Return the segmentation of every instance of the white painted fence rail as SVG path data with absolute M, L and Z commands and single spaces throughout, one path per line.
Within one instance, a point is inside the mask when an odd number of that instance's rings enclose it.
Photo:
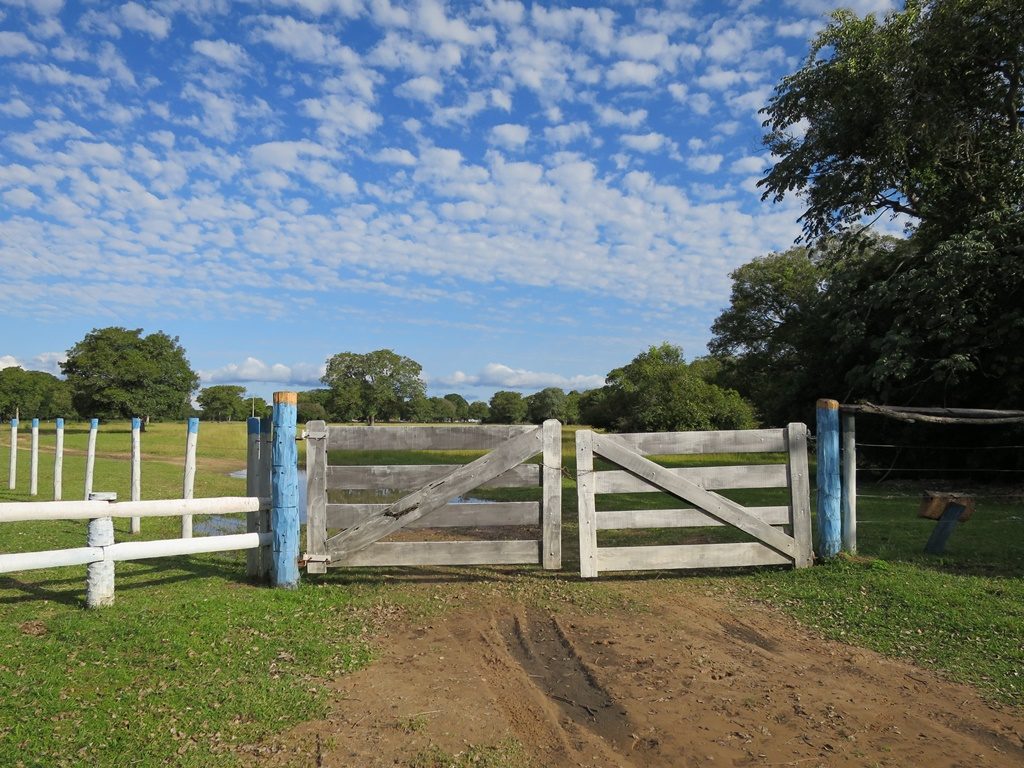
M 114 502 L 102 500 L 47 502 L 20 502 L 0 503 L 0 523 L 8 522 L 93 519 L 103 517 L 171 517 L 189 514 L 214 515 L 255 512 L 270 509 L 270 499 L 254 497 L 216 497 L 214 498 L 152 500 L 133 502 Z

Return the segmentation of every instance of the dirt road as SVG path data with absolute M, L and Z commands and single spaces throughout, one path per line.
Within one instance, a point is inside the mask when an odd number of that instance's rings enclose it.
M 443 765 L 424 759 L 431 749 L 456 756 L 475 745 L 515 744 L 522 761 L 537 766 L 1015 766 L 1024 765 L 1024 714 L 988 706 L 972 689 L 947 682 L 933 673 L 820 638 L 767 608 L 696 593 L 681 586 L 644 610 L 586 610 L 570 606 L 551 612 L 506 598 L 472 598 L 426 623 L 402 620 L 385 627 L 378 641 L 382 657 L 368 668 L 332 682 L 333 706 L 328 720 L 302 724 L 261 750 L 263 766 L 356 766 Z

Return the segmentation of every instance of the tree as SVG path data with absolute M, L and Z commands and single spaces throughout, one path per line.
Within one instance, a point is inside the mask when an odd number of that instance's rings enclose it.
M 466 421 L 469 417 L 469 403 L 464 397 L 456 393 L 444 394 L 444 398 L 452 403 L 456 410 L 456 414 L 454 418 L 461 421 Z
M 200 390 L 197 399 L 204 419 L 215 421 L 232 421 L 246 418 L 250 412 L 250 406 L 244 398 L 246 388 L 235 385 L 216 385 Z
M 297 393 L 297 422 L 304 423 L 314 420 L 320 420 L 327 421 L 333 419 L 332 406 L 333 393 L 330 389 L 318 388 Z
M 469 405 L 468 414 L 469 419 L 484 422 L 488 420 L 490 415 L 490 409 L 487 403 L 480 401 L 474 401 Z
M 0 369 L 0 418 L 7 420 L 19 415 L 23 418 L 50 418 L 75 416 L 67 383 L 48 373 L 39 371 L 27 371 L 17 366 Z
M 782 80 L 765 110 L 766 145 L 779 159 L 761 182 L 763 197 L 778 200 L 793 192 L 806 199 L 807 209 L 802 218 L 806 235 L 812 239 L 840 232 L 877 213 L 904 214 L 915 220 L 934 243 L 968 229 L 971 222 L 990 210 L 1018 210 L 1024 178 L 1024 46 L 1024 6 L 1017 0 L 907 0 L 905 8 L 878 22 L 872 14 L 861 19 L 848 9 L 834 12 L 831 23 L 816 37 L 804 66 Z
M 531 423 L 539 424 L 548 419 L 557 419 L 565 422 L 566 395 L 564 391 L 557 387 L 548 387 L 527 397 L 527 418 Z
M 379 417 L 388 420 L 399 418 L 408 402 L 418 395 L 425 394 L 425 385 L 420 377 L 422 369 L 419 363 L 407 357 L 401 356 L 388 349 L 383 349 L 364 354 L 345 352 L 337 354 L 328 359 L 326 372 L 321 381 L 332 389 L 336 403 L 341 407 L 353 410 L 372 426 Z
M 520 393 L 512 391 L 499 391 L 494 393 L 489 403 L 490 413 L 488 419 L 489 423 L 508 424 L 522 423 L 526 420 L 527 412 L 527 406 L 526 402 Z
M 780 425 L 803 417 L 807 402 L 816 399 L 815 393 L 807 391 L 809 370 L 814 369 L 816 378 L 821 376 L 815 363 L 813 335 L 820 332 L 820 318 L 816 316 L 827 271 L 807 248 L 796 247 L 783 252 L 757 258 L 733 271 L 730 304 L 712 324 L 712 339 L 708 347 L 717 362 L 717 370 L 708 371 L 703 377 L 707 380 L 734 388 L 751 400 L 764 420 L 773 425 Z M 695 360 L 692 365 L 710 365 Z
M 141 329 L 127 330 L 119 326 L 92 330 L 67 352 L 67 360 L 60 364 L 72 393 L 74 407 L 80 415 L 107 418 L 122 418 L 141 416 L 147 421 L 151 418 L 181 418 L 190 412 L 192 395 L 198 387 L 198 377 L 191 368 L 177 337 L 171 337 L 161 331 L 143 337 Z
M 613 428 L 620 431 L 673 431 L 751 428 L 755 423 L 752 407 L 736 392 L 707 382 L 688 366 L 679 347 L 664 343 L 640 354 L 627 365 L 609 372 L 603 394 L 595 399 L 601 406 L 588 414 L 595 417 L 594 426 Z
M 430 420 L 436 422 L 451 422 L 455 420 L 457 416 L 457 405 L 446 397 L 430 397 L 429 401 L 431 408 L 431 413 Z

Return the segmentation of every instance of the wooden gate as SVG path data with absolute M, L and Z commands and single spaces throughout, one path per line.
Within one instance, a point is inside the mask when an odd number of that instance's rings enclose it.
M 325 573 L 327 567 L 352 566 L 458 565 L 540 563 L 547 569 L 561 568 L 561 424 L 551 419 L 540 427 L 487 425 L 350 427 L 326 425 L 322 420 L 307 423 L 307 551 L 303 558 L 309 573 Z M 356 451 L 439 451 L 490 451 L 468 464 L 333 465 L 328 462 L 329 452 Z M 476 528 L 492 526 L 540 526 L 541 539 L 449 541 L 380 541 L 403 528 Z M 541 501 L 462 502 L 460 498 L 476 488 L 519 488 L 541 486 Z M 387 491 L 404 493 L 400 499 L 386 503 L 337 497 L 361 491 L 370 497 Z M 543 457 L 542 465 L 525 463 L 540 453 Z
M 786 564 L 804 568 L 812 562 L 806 426 L 792 423 L 786 429 L 604 435 L 583 430 L 576 433 L 581 577 L 596 577 L 600 571 L 727 567 Z M 701 527 L 731 525 L 752 537 L 752 542 L 647 546 L 598 547 L 598 531 L 612 529 Z M 648 459 L 647 455 L 728 454 L 737 453 L 783 453 L 785 463 L 666 468 Z M 597 511 L 596 495 L 664 491 L 693 507 L 674 509 Z M 788 488 L 789 496 L 786 506 L 744 506 L 713 491 L 752 488 Z M 620 470 L 594 471 L 595 454 L 618 466 Z

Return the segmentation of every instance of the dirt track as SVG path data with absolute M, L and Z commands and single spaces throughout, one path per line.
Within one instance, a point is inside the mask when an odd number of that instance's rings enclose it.
M 682 581 L 652 611 L 608 610 L 589 612 L 570 606 L 551 613 L 502 598 L 484 601 L 473 597 L 426 624 L 399 620 L 384 628 L 379 640 L 381 658 L 367 669 L 334 681 L 332 711 L 327 721 L 304 723 L 258 751 L 265 766 L 405 766 L 431 744 L 455 755 L 471 746 L 518 740 L 535 766 L 1024 766 L 1024 714 L 987 706 L 972 689 L 946 682 L 933 673 L 817 637 L 769 609 L 698 595 Z M 625 601 L 637 585 L 622 584 Z

